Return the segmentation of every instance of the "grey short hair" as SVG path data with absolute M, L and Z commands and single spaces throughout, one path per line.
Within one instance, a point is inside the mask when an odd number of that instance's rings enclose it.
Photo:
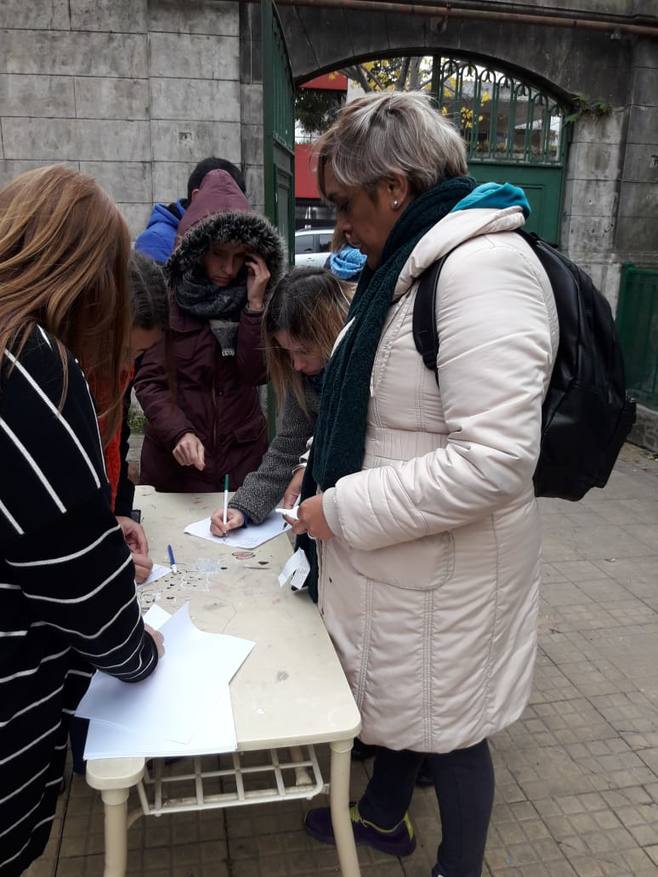
M 416 196 L 444 179 L 467 174 L 466 148 L 457 128 L 436 109 L 426 92 L 386 92 L 367 95 L 350 102 L 341 110 L 332 126 L 323 134 L 316 145 L 318 160 L 318 181 L 321 194 L 325 195 L 324 170 L 329 165 L 337 181 L 343 186 L 365 188 L 371 195 L 378 182 L 394 174 L 402 174 L 407 177 Z

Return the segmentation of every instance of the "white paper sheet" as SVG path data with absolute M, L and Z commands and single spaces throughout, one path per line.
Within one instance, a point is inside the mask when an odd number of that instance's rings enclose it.
M 203 725 L 216 695 L 230 680 L 254 646 L 253 642 L 233 637 L 202 632 L 194 626 L 189 617 L 189 611 L 187 603 L 161 627 L 165 640 L 165 653 L 154 673 L 142 682 L 127 684 L 100 672 L 96 673 L 76 712 L 78 716 L 103 722 L 134 734 L 147 734 L 152 738 L 189 744 L 198 727 Z
M 143 622 L 156 630 L 158 630 L 173 616 L 165 610 L 154 603 L 143 616 Z
M 278 578 L 279 585 L 283 587 L 289 580 L 292 587 L 298 591 L 302 588 L 310 571 L 310 566 L 305 553 L 302 549 L 298 549 L 288 560 L 284 566 Z
M 282 527 L 282 519 L 273 511 L 261 525 L 250 525 L 244 528 L 230 532 L 226 537 L 216 537 L 210 533 L 210 518 L 206 518 L 188 525 L 184 532 L 191 535 L 235 549 L 241 549 L 252 550 L 290 529 L 289 525 L 284 522 Z
M 89 726 L 84 755 L 87 760 L 103 758 L 122 757 L 168 757 L 211 754 L 218 754 L 236 751 L 237 743 L 229 687 L 225 685 L 219 687 L 214 693 L 212 703 L 204 719 L 188 743 L 182 743 L 163 739 L 155 727 L 143 728 L 136 732 L 130 732 L 102 722 L 92 721 Z
M 144 582 L 138 584 L 138 586 L 148 585 L 157 581 L 161 578 L 171 573 L 171 567 L 154 563 L 151 572 L 148 577 Z

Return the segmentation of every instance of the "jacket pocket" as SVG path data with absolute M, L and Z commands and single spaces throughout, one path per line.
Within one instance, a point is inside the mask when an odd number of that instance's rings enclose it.
M 257 441 L 265 434 L 267 426 L 264 418 L 259 418 L 250 422 L 243 424 L 234 430 L 234 439 L 237 444 L 249 444 Z
M 408 590 L 427 591 L 441 587 L 452 575 L 454 567 L 454 539 L 451 532 L 430 535 L 413 541 L 401 543 L 370 551 L 350 549 L 351 561 L 357 573 L 372 581 Z

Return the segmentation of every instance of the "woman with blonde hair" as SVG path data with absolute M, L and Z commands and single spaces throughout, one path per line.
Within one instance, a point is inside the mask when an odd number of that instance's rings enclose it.
M 226 527 L 221 509 L 213 513 L 210 529 L 218 536 L 249 523 L 260 524 L 282 498 L 284 507 L 293 507 L 298 497 L 304 472 L 298 461 L 313 431 L 319 406 L 323 370 L 338 335 L 344 324 L 349 302 L 340 282 L 326 270 L 314 268 L 295 268 L 279 282 L 267 303 L 263 319 L 263 336 L 269 375 L 281 409 L 280 426 L 258 469 L 247 476 L 229 504 Z
M 430 753 L 443 832 L 432 877 L 480 877 L 495 783 L 487 738 L 517 720 L 529 699 L 534 664 L 540 563 L 540 525 L 532 481 L 540 446 L 542 403 L 557 351 L 559 330 L 550 281 L 528 244 L 513 231 L 523 224 L 529 208 L 523 192 L 508 184 L 479 186 L 467 174 L 465 147 L 457 131 L 421 93 L 387 93 L 360 98 L 348 104 L 318 143 L 319 190 L 337 208 L 337 226 L 368 257 L 346 323 L 327 368 L 297 529 L 318 540 L 319 606 L 362 715 L 361 740 L 378 746 L 371 780 L 351 813 L 355 840 L 394 855 L 410 855 L 416 842 L 407 811 L 421 760 Z M 436 370 L 427 369 L 414 343 L 414 304 L 421 275 L 445 256 L 438 282 L 435 321 L 439 342 Z M 308 812 L 304 825 L 313 837 L 331 844 L 333 833 L 327 808 Z
M 145 630 L 136 596 L 130 552 L 112 512 L 96 413 L 84 375 L 105 389 L 103 416 L 111 432 L 119 423 L 124 370 L 130 347 L 130 318 L 127 269 L 130 246 L 127 228 L 116 206 L 91 178 L 59 165 L 24 173 L 0 192 L 0 583 L 0 875 L 19 875 L 45 848 L 62 780 L 69 722 L 95 667 L 131 683 L 150 675 L 157 663 L 161 636 Z

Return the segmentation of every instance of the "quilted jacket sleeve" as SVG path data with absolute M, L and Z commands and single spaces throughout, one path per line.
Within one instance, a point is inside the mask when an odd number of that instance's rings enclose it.
M 174 400 L 167 371 L 167 352 L 165 339 L 161 339 L 144 354 L 135 383 L 135 392 L 153 433 L 161 444 L 171 450 L 187 432 L 196 434 L 196 429 L 188 417 Z

